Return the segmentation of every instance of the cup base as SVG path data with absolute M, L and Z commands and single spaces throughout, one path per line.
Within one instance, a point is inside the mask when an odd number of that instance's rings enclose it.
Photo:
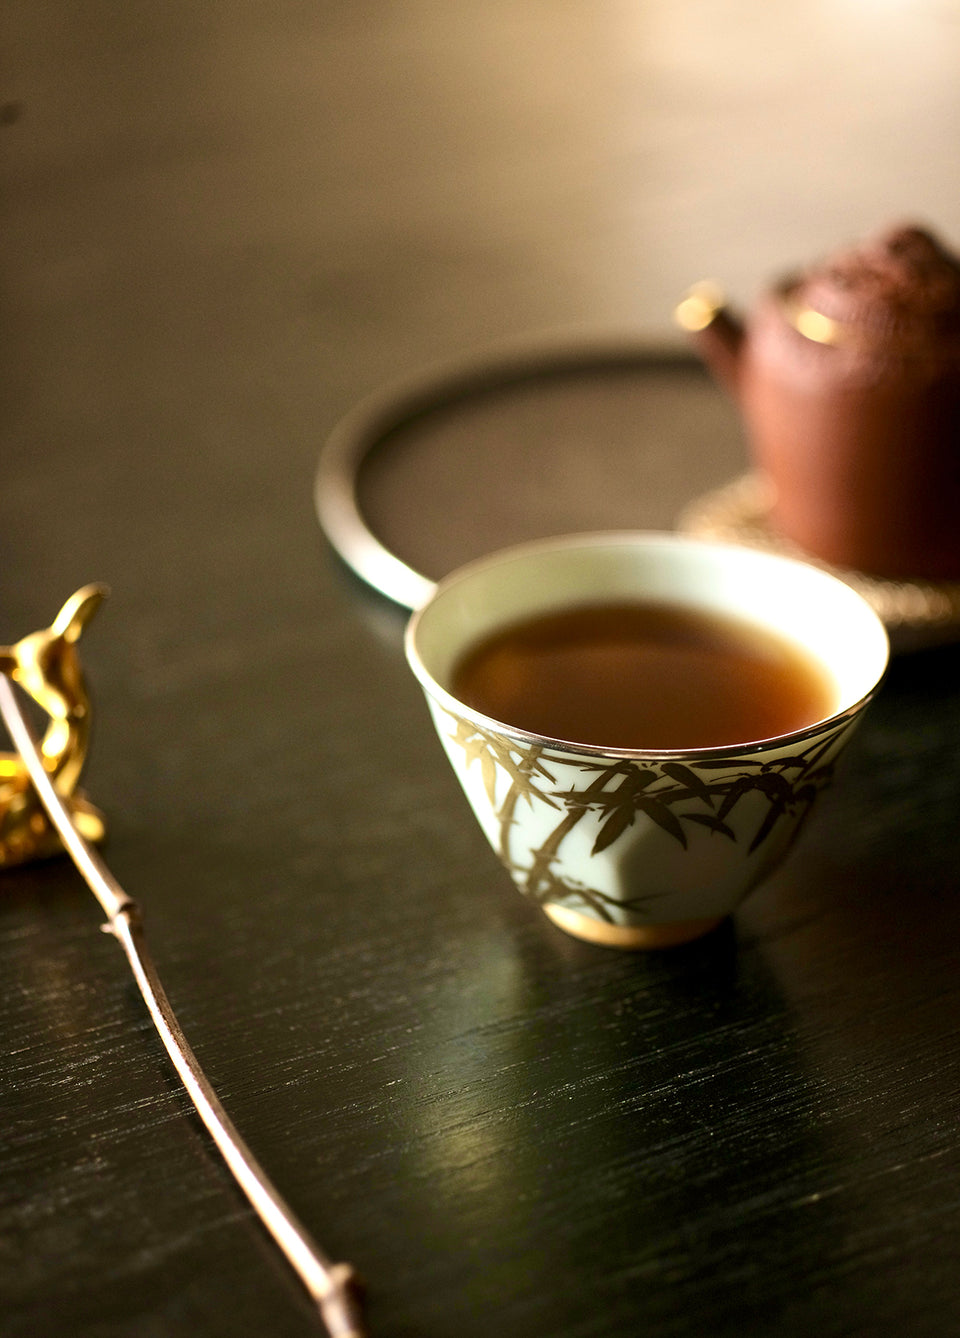
M 546 904 L 543 909 L 548 918 L 561 929 L 573 936 L 592 943 L 628 950 L 642 950 L 668 948 L 689 942 L 708 933 L 719 925 L 724 917 L 712 917 L 636 926 L 612 924 L 557 904 Z

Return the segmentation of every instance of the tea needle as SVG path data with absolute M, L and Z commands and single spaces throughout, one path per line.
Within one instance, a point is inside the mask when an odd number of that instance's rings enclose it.
M 359 1300 L 357 1275 L 350 1264 L 330 1262 L 278 1193 L 227 1115 L 180 1028 L 146 944 L 140 910 L 136 902 L 123 890 L 96 851 L 78 830 L 69 809 L 47 773 L 35 739 L 9 679 L 0 672 L 0 713 L 47 813 L 76 866 L 108 917 L 102 931 L 113 934 L 122 946 L 157 1031 L 197 1111 L 240 1187 L 313 1299 L 331 1338 L 367 1338 Z

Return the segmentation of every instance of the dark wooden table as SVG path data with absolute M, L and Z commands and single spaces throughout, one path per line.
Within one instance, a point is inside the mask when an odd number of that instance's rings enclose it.
M 367 1279 L 374 1338 L 691 1338 L 695 1335 L 944 1335 L 960 1331 L 960 823 L 960 649 L 953 645 L 900 659 L 792 859 L 714 936 L 663 955 L 625 955 L 568 939 L 518 896 L 488 851 L 445 764 L 401 652 L 403 615 L 344 571 L 317 528 L 310 491 L 319 447 L 343 411 L 384 380 L 519 331 L 583 323 L 661 340 L 683 286 L 710 270 L 743 287 L 860 229 L 915 212 L 957 237 L 957 11 L 950 5 L 798 16 L 793 7 L 733 5 L 729 24 L 696 4 L 241 3 L 77 6 L 10 0 L 0 15 L 3 334 L 0 362 L 0 643 L 47 623 L 70 590 L 95 578 L 113 591 L 82 643 L 97 716 L 86 789 L 109 816 L 108 862 L 141 905 L 169 996 L 224 1103 L 293 1207 L 334 1257 L 351 1260 Z M 99 910 L 65 859 L 0 876 L 0 1336 L 180 1338 L 318 1333 L 307 1299 L 222 1167 L 168 1063 Z M 668 356 L 525 385 L 393 440 L 364 480 L 369 513 L 394 547 L 430 574 L 517 536 L 599 526 L 668 527 L 689 499 L 737 473 L 745 459 L 735 415 L 693 363 Z

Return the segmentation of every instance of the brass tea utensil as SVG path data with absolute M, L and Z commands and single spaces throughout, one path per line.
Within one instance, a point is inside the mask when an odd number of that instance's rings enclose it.
M 76 787 L 86 759 L 90 734 L 90 702 L 75 645 L 83 629 L 95 613 L 107 591 L 103 585 L 86 585 L 66 601 L 51 627 L 25 637 L 14 646 L 0 648 L 0 670 L 17 681 L 50 718 L 41 746 L 45 774 L 54 782 L 76 828 L 87 840 L 100 841 L 104 835 L 103 817 Z M 26 762 L 17 754 L 1 753 L 0 758 L 0 868 L 63 852 L 61 843 L 38 793 L 32 786 Z
M 86 756 L 90 725 L 90 703 L 75 643 L 105 594 L 105 586 L 86 586 L 70 598 L 50 627 L 0 651 L 0 712 L 18 753 L 0 755 L 0 863 L 21 863 L 57 852 L 61 841 L 108 918 L 102 929 L 115 936 L 122 946 L 157 1031 L 197 1111 L 242 1190 L 313 1299 L 331 1338 L 365 1338 L 355 1272 L 349 1264 L 331 1262 L 314 1242 L 276 1190 L 227 1115 L 180 1028 L 147 947 L 139 906 L 119 885 L 91 843 L 103 837 L 102 817 L 75 788 Z M 43 739 L 39 744 L 16 696 L 15 681 L 51 718 Z

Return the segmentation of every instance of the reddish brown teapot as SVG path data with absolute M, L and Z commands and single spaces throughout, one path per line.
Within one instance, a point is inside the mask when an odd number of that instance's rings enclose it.
M 804 275 L 789 277 L 766 294 L 743 326 L 710 289 L 695 289 L 676 313 L 719 381 L 732 391 L 743 414 L 756 467 L 772 481 L 776 495 L 770 520 L 777 532 L 821 560 L 885 577 L 960 579 L 960 264 L 926 230 L 903 226 L 856 249 L 840 253 Z

